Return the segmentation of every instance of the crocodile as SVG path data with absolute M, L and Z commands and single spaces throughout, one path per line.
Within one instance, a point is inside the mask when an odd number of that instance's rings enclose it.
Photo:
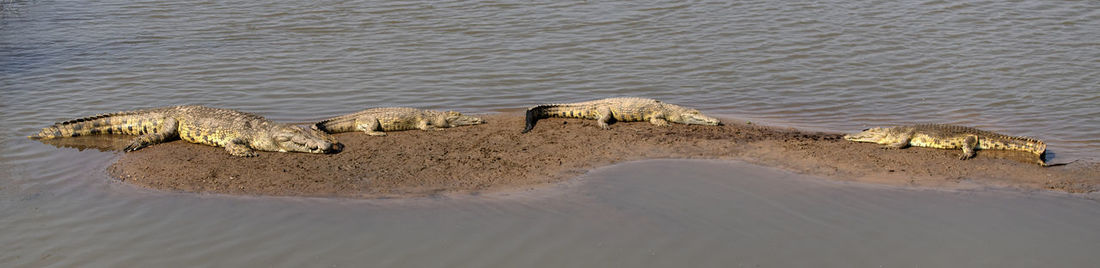
M 47 139 L 105 134 L 139 135 L 123 151 L 128 152 L 135 151 L 148 146 L 176 139 L 181 139 L 188 142 L 223 147 L 233 156 L 247 157 L 258 156 L 255 150 L 285 152 L 332 153 L 341 151 L 344 147 L 334 137 L 322 131 L 289 124 L 276 123 L 257 115 L 233 110 L 190 105 L 145 109 L 96 115 L 57 123 L 43 129 L 30 139 Z
M 480 124 L 485 122 L 480 118 L 466 115 L 453 111 L 444 112 L 403 107 L 392 107 L 388 108 L 373 108 L 324 120 L 315 124 L 316 128 L 329 133 L 335 133 L 359 131 L 363 131 L 372 136 L 385 136 L 387 131 L 397 131 L 417 129 L 428 130 Z
M 659 126 L 667 126 L 671 122 L 683 124 L 714 125 L 719 125 L 720 121 L 716 118 L 704 115 L 697 110 L 662 102 L 657 100 L 645 98 L 628 98 L 611 98 L 582 102 L 562 104 L 552 104 L 540 105 L 529 108 L 526 112 L 526 128 L 520 133 L 526 133 L 533 129 L 538 119 L 551 117 L 568 118 L 577 118 L 595 120 L 602 129 L 609 129 L 611 121 L 634 122 L 646 121 Z
M 1049 166 L 1044 160 L 1046 148 L 1045 142 L 1028 137 L 1010 136 L 964 126 L 935 124 L 921 124 L 917 125 L 865 129 L 860 133 L 844 135 L 844 139 L 857 142 L 868 142 L 882 144 L 889 149 L 899 149 L 911 146 L 945 149 L 963 149 L 960 158 L 964 160 L 974 157 L 977 150 L 985 150 L 989 149 L 1023 151 L 1037 155 L 1037 164 L 1044 166 Z

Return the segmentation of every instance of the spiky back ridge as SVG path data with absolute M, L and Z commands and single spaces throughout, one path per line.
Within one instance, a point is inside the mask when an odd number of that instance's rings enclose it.
M 382 108 L 372 108 L 349 114 L 339 116 L 323 120 L 315 124 L 317 128 L 328 133 L 347 132 L 354 131 L 357 126 L 355 126 L 357 119 L 368 116 L 373 116 L 381 120 L 384 128 L 392 128 L 387 130 L 403 130 L 412 129 L 416 127 L 415 125 L 401 126 L 396 127 L 400 129 L 393 129 L 393 126 L 386 121 L 401 121 L 399 119 L 406 119 L 415 117 L 422 118 L 438 116 L 443 115 L 443 112 L 406 107 L 384 107 Z
M 616 98 L 608 98 L 583 102 L 552 104 L 545 104 L 537 105 L 527 109 L 525 117 L 526 126 L 522 134 L 531 130 L 539 119 L 552 117 L 567 118 L 589 118 L 594 117 L 595 110 L 602 106 L 611 106 L 615 105 L 626 106 L 635 106 L 639 107 L 649 105 L 659 105 L 663 104 L 661 101 L 647 98 L 629 97 L 620 97 Z M 640 120 L 640 116 L 636 118 Z
M 575 118 L 579 116 L 579 113 L 567 114 L 563 116 L 559 113 L 554 113 L 554 110 L 571 110 L 594 109 L 600 106 L 620 104 L 621 105 L 634 105 L 661 104 L 662 102 L 654 99 L 633 97 L 621 97 L 617 98 L 608 98 L 583 102 L 567 103 L 545 104 L 537 105 L 527 109 L 527 114 L 533 114 L 542 118 L 555 117 L 560 117 Z
M 354 123 L 356 116 L 363 112 L 362 111 L 354 113 L 342 115 L 320 121 L 314 124 L 316 128 L 327 133 L 333 133 L 337 125 L 350 124 Z
M 273 127 L 282 125 L 255 114 L 229 109 L 225 109 L 200 106 L 178 106 L 166 113 L 170 117 L 177 120 L 179 126 L 177 130 L 179 138 L 189 142 L 197 143 L 215 146 L 222 146 L 234 140 L 250 141 L 252 149 L 267 150 L 274 150 L 259 147 L 259 143 L 267 142 L 267 139 L 255 139 L 253 138 L 270 135 L 275 132 L 268 131 Z
M 134 129 L 134 124 L 143 125 L 142 123 L 153 123 L 140 120 L 137 119 L 144 115 L 161 112 L 165 112 L 176 107 L 169 107 L 165 108 L 157 108 L 134 110 L 100 114 L 63 121 L 57 122 L 50 126 L 42 129 L 38 134 L 28 137 L 38 139 L 46 139 L 64 137 L 73 137 L 86 135 L 107 134 L 116 134 L 139 135 L 146 131 L 146 128 L 139 127 Z
M 223 113 L 228 112 L 233 114 L 237 117 L 249 119 L 267 120 L 259 115 L 240 111 L 195 105 L 180 105 L 177 106 L 154 108 L 133 110 L 99 114 L 55 123 L 54 126 L 72 124 L 112 117 L 147 114 L 154 113 L 173 113 L 179 111 L 183 114 L 195 115 L 200 117 L 206 115 L 217 113 Z
M 642 98 L 608 98 L 606 99 L 567 103 L 556 103 L 540 104 L 527 109 L 527 121 L 551 118 L 566 118 L 581 119 L 590 118 L 597 108 L 602 107 L 614 107 L 614 105 L 619 105 L 619 107 L 643 107 L 643 105 L 661 104 L 662 102 L 658 100 Z
M 51 126 L 43 129 L 37 134 L 29 138 L 43 139 L 102 134 L 113 134 L 140 135 L 155 132 L 166 118 L 172 117 L 178 120 L 189 120 L 198 121 L 209 118 L 231 117 L 237 119 L 253 121 L 268 121 L 261 116 L 254 114 L 233 110 L 191 105 L 178 106 L 133 110 L 101 114 L 58 122 Z
M 1046 145 L 1043 141 L 1034 138 L 1022 136 L 1011 136 L 998 133 L 965 126 L 941 124 L 916 124 L 918 125 L 907 126 L 917 132 L 932 136 L 943 138 L 951 138 L 969 134 L 978 136 L 982 140 L 1003 143 L 1007 146 L 1013 145 L 1018 146 L 1020 150 L 1024 150 L 1041 156 L 1045 153 Z M 1005 149 L 1017 149 L 1015 148 L 1002 148 Z
M 218 108 L 196 105 L 186 105 L 182 106 L 176 106 L 165 108 L 170 112 L 179 117 L 186 119 L 187 117 L 202 118 L 216 117 L 221 118 L 231 118 L 239 120 L 256 121 L 271 121 L 266 118 L 257 114 L 249 113 L 231 109 Z
M 168 107 L 166 108 L 156 108 L 133 110 L 99 114 L 85 117 L 68 120 L 66 121 L 56 122 L 54 126 L 66 125 L 78 123 L 111 117 L 142 114 L 159 111 L 163 111 L 175 108 L 176 107 Z

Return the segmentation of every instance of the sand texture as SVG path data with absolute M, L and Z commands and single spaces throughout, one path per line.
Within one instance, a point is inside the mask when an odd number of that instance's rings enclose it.
M 1067 165 L 1045 168 L 1031 163 L 1031 155 L 1022 152 L 980 151 L 975 159 L 958 160 L 959 151 L 919 148 L 886 150 L 877 145 L 844 141 L 839 133 L 817 133 L 732 122 L 722 126 L 693 126 L 674 124 L 666 128 L 646 123 L 615 123 L 610 130 L 599 129 L 595 121 L 575 119 L 543 119 L 531 133 L 522 134 L 523 116 L 517 113 L 486 115 L 487 124 L 432 131 L 389 132 L 385 137 L 369 136 L 363 133 L 342 133 L 335 136 L 346 146 L 343 152 L 329 155 L 262 152 L 257 158 L 232 157 L 221 148 L 174 141 L 123 154 L 107 169 L 111 176 L 125 182 L 161 190 L 223 194 L 370 198 L 425 196 L 444 193 L 470 193 L 539 187 L 572 178 L 596 167 L 625 161 L 660 158 L 713 159 L 738 160 L 842 180 L 930 187 L 1003 187 L 1026 189 L 1048 189 L 1075 193 L 1097 191 L 1100 187 L 1100 164 L 1088 162 L 1075 162 Z

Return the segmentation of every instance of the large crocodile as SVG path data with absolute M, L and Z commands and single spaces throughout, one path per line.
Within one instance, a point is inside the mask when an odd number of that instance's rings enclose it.
M 417 129 L 428 130 L 439 128 L 447 128 L 485 123 L 481 118 L 464 115 L 458 112 L 450 111 L 445 112 L 401 107 L 391 108 L 373 108 L 354 113 L 328 119 L 315 124 L 318 129 L 330 133 L 334 133 L 358 131 L 363 131 L 372 136 L 385 136 L 384 131 L 396 131 Z
M 846 135 L 844 139 L 857 142 L 868 142 L 886 145 L 884 148 L 899 149 L 911 146 L 946 149 L 963 149 L 960 159 L 968 159 L 974 157 L 978 149 L 985 150 L 989 149 L 1022 151 L 1036 154 L 1040 165 L 1047 166 L 1044 160 L 1046 145 L 1042 141 L 1027 137 L 1009 136 L 964 126 L 933 124 L 916 125 L 866 129 L 859 133 Z
M 526 113 L 526 126 L 522 133 L 526 133 L 533 129 L 538 119 L 551 117 L 570 118 L 578 118 L 596 120 L 599 126 L 604 129 L 609 129 L 611 121 L 634 122 L 646 121 L 659 126 L 667 126 L 671 122 L 684 124 L 719 125 L 720 121 L 716 118 L 704 115 L 697 110 L 662 102 L 657 100 L 644 98 L 608 98 L 604 99 L 576 103 L 540 105 L 529 108 Z
M 231 155 L 246 157 L 257 156 L 255 150 L 268 151 L 291 152 L 327 153 L 340 151 L 343 147 L 334 137 L 316 129 L 309 129 L 293 125 L 276 123 L 257 115 L 232 110 L 198 106 L 174 106 L 96 115 L 57 123 L 41 130 L 38 134 L 28 137 L 34 139 L 46 139 L 104 134 L 140 135 L 124 149 L 127 153 L 155 144 L 178 138 L 189 142 L 224 147 Z

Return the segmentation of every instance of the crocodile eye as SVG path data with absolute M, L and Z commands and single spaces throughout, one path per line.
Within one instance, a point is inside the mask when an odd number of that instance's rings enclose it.
M 869 128 L 865 129 L 861 130 L 863 131 L 867 131 L 871 129 Z
M 275 137 L 275 140 L 279 142 L 285 142 L 290 141 L 290 138 L 285 136 L 279 136 Z

